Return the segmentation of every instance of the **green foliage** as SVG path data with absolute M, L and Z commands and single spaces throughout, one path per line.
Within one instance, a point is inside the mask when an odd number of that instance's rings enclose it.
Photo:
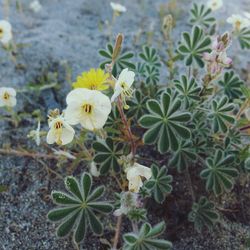
M 157 52 L 155 48 L 147 47 L 149 46 L 144 46 L 143 49 L 142 53 L 139 54 L 139 56 L 147 65 L 158 68 L 162 66 L 161 65 L 159 57 L 157 54 Z
M 234 156 L 232 155 L 225 155 L 221 150 L 217 150 L 215 153 L 214 157 L 209 157 L 206 161 L 206 166 L 207 168 L 201 171 L 200 176 L 204 179 L 206 180 L 206 189 L 208 190 L 212 190 L 216 196 L 221 195 L 224 191 L 228 192 L 233 188 L 234 184 L 234 180 L 238 175 L 238 171 L 235 167 L 230 165 L 234 162 Z
M 194 78 L 189 79 L 184 75 L 182 75 L 180 79 L 180 81 L 176 80 L 174 82 L 178 92 L 180 93 L 179 97 L 184 100 L 185 104 L 185 107 L 188 108 L 192 102 L 197 101 L 201 100 L 200 99 L 199 92 L 200 94 L 201 89 L 197 84 Z
M 241 29 L 238 35 L 238 40 L 242 49 L 250 49 L 250 29 L 248 28 L 245 28 Z
M 220 86 L 222 86 L 224 90 L 224 94 L 227 95 L 230 100 L 240 98 L 242 95 L 241 86 L 244 84 L 242 80 L 233 72 L 235 71 L 225 72 L 223 79 L 218 82 Z
M 181 104 L 181 100 L 179 98 L 175 98 L 166 92 L 161 94 L 160 101 L 152 100 L 147 101 L 147 107 L 150 114 L 142 116 L 139 122 L 141 126 L 148 129 L 143 137 L 143 141 L 147 144 L 155 144 L 157 141 L 157 147 L 159 152 L 163 154 L 170 148 L 174 151 L 178 149 L 178 143 L 179 137 L 185 139 L 190 139 L 190 133 L 189 129 L 181 124 L 188 122 L 191 117 L 189 113 L 180 111 Z
M 196 155 L 191 141 L 186 141 L 182 140 L 177 150 L 178 151 L 173 152 L 172 156 L 169 161 L 169 166 L 176 167 L 179 173 L 180 172 L 181 172 L 187 168 L 188 166 L 189 161 L 193 161 L 196 160 Z
M 119 172 L 120 171 L 120 167 L 118 162 L 118 158 L 122 155 L 122 144 L 118 143 L 119 144 L 115 144 L 112 139 L 109 137 L 104 141 L 93 142 L 93 148 L 96 152 L 94 159 L 96 163 L 100 164 L 100 173 L 103 174 L 107 174 L 107 172 L 111 169 L 115 171 L 115 172 Z
M 147 210 L 143 208 L 132 208 L 128 213 L 128 218 L 132 221 L 139 223 L 139 222 L 146 221 L 147 219 Z
M 100 186 L 92 191 L 92 177 L 87 173 L 83 173 L 80 183 L 72 176 L 65 178 L 65 186 L 69 193 L 66 193 L 58 191 L 53 191 L 51 195 L 54 202 L 60 206 L 59 208 L 52 210 L 48 213 L 48 219 L 54 222 L 60 221 L 61 223 L 57 229 L 57 235 L 61 237 L 65 236 L 71 232 L 69 231 L 74 231 L 74 241 L 78 243 L 83 240 L 88 229 L 90 227 L 92 232 L 98 235 L 101 235 L 103 231 L 103 226 L 98 217 L 97 218 L 97 213 L 106 214 L 111 212 L 113 208 L 108 202 L 99 201 L 105 190 L 104 186 Z
M 211 117 L 213 120 L 213 131 L 216 133 L 220 131 L 225 133 L 226 131 L 227 133 L 228 128 L 227 124 L 233 124 L 234 122 L 235 121 L 233 116 L 232 115 L 228 115 L 228 112 L 232 112 L 234 108 L 234 106 L 231 102 L 230 104 L 229 101 L 227 97 L 225 95 L 224 97 L 217 101 L 215 100 L 212 101 L 212 111 L 210 115 L 208 116 Z
M 214 204 L 211 202 L 205 197 L 201 197 L 198 202 L 198 203 L 195 202 L 192 207 L 192 211 L 188 214 L 189 221 L 193 222 L 196 230 L 200 233 L 204 226 L 211 230 L 214 224 L 218 222 L 219 220 L 219 215 L 216 211 L 214 207 Z
M 116 60 L 115 64 L 113 68 L 113 72 L 112 72 L 114 76 L 117 76 L 118 72 L 121 72 L 122 69 L 127 68 L 132 69 L 130 70 L 135 70 L 135 65 L 130 61 L 134 56 L 135 55 L 131 52 L 125 52 L 124 54 L 120 53 L 120 54 Z M 110 64 L 112 61 L 113 49 L 114 49 L 112 45 L 111 44 L 107 44 L 107 46 L 106 50 L 102 49 L 103 50 L 99 50 L 99 54 L 106 59 L 105 60 L 105 61 L 100 64 L 100 68 L 104 69 L 106 64 Z
M 123 237 L 125 244 L 123 247 L 123 250 L 149 250 L 147 249 L 154 250 L 167 250 L 171 248 L 172 246 L 171 242 L 170 242 L 166 240 L 156 238 L 163 233 L 165 229 L 165 224 L 166 223 L 162 222 L 153 227 L 148 223 L 144 223 L 141 228 L 138 234 L 132 233 L 128 233 L 123 236 Z
M 146 103 L 148 99 L 148 97 L 143 95 L 143 94 L 141 91 L 137 90 L 134 93 L 133 98 L 130 99 L 132 100 L 127 101 L 127 103 L 129 106 L 129 108 L 126 114 L 129 117 L 133 117 L 137 119 L 138 119 L 145 113 L 147 109 L 146 108 Z
M 202 4 L 200 5 L 196 5 L 198 4 L 194 3 L 192 8 L 191 11 L 191 16 L 190 23 L 194 25 L 197 24 L 197 25 L 201 25 L 207 28 L 211 26 L 214 22 L 215 24 L 216 19 L 210 15 L 212 11 L 210 8 L 204 7 L 206 6 Z
M 148 84 L 157 84 L 159 81 L 159 69 L 161 66 L 160 60 L 158 55 L 156 49 L 146 46 L 144 46 L 143 49 L 142 53 L 139 54 L 139 56 L 143 61 L 143 63 L 138 63 L 137 69 L 138 73 L 140 73 L 143 78 L 145 78 L 145 82 Z
M 160 168 L 154 164 L 151 167 L 152 173 L 152 177 L 145 183 L 145 187 L 149 189 L 151 192 L 156 202 L 161 203 L 165 200 L 166 195 L 169 193 L 171 193 L 172 189 L 171 183 L 173 178 L 172 177 L 171 175 L 167 175 L 167 169 L 165 166 Z
M 210 38 L 204 34 L 203 30 L 199 27 L 198 26 L 194 26 L 191 33 L 185 32 L 182 35 L 182 40 L 178 48 L 179 53 L 184 57 L 186 66 L 189 66 L 196 62 L 199 67 L 204 67 L 204 63 L 202 59 L 203 54 L 204 52 L 208 52 L 210 51 L 209 46 L 211 42 Z

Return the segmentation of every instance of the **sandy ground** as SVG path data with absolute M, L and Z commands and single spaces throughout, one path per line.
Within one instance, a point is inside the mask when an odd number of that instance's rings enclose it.
M 0 86 L 11 86 L 23 91 L 29 82 L 34 82 L 47 70 L 52 72 L 57 71 L 60 88 L 57 92 L 49 90 L 41 92 L 40 98 L 34 93 L 21 92 L 16 111 L 31 112 L 35 109 L 41 109 L 44 115 L 49 108 L 60 107 L 64 106 L 64 98 L 70 87 L 65 78 L 67 69 L 71 69 L 72 81 L 83 71 L 98 65 L 102 61 L 98 54 L 98 49 L 104 48 L 108 40 L 108 32 L 105 20 L 111 20 L 112 12 L 108 0 L 41 0 L 42 10 L 38 13 L 34 13 L 28 8 L 30 1 L 21 0 L 23 12 L 17 12 L 14 0 L 10 1 L 11 5 L 8 13 L 2 8 L 4 0 L 0 0 L 0 19 L 6 18 L 6 13 L 13 27 L 15 42 L 23 48 L 18 48 L 17 63 L 23 66 L 18 68 L 7 58 L 4 52 L 0 50 Z M 74 249 L 69 239 L 59 240 L 54 236 L 55 226 L 46 220 L 46 215 L 52 206 L 47 196 L 53 188 L 62 188 L 61 180 L 49 179 L 42 163 L 26 158 L 6 156 L 0 156 L 0 183 L 8 186 L 8 192 L 0 194 L 0 249 L 6 250 L 47 249 Z M 120 2 L 128 8 L 127 13 L 118 17 L 113 29 L 113 39 L 119 31 L 125 34 L 125 48 L 139 50 L 146 41 L 148 32 L 153 34 L 153 44 L 157 47 L 161 38 L 160 32 L 159 11 L 160 5 L 169 1 L 157 0 L 128 0 Z M 250 228 L 244 225 L 225 222 L 224 227 L 217 227 L 212 235 L 207 236 L 194 234 L 192 227 L 183 228 L 183 233 L 174 244 L 174 249 L 205 249 L 238 250 L 243 244 L 245 235 L 249 234 Z M 31 142 L 27 142 L 26 135 L 30 129 L 34 129 L 36 125 L 32 119 L 26 119 L 17 130 L 4 121 L 0 121 L 0 146 L 7 145 L 15 147 L 19 144 L 42 151 Z M 224 0 L 225 6 L 216 14 L 223 25 L 227 16 L 244 11 L 250 11 L 250 0 L 238 0 L 236 5 L 235 0 Z M 174 37 L 178 40 L 182 31 L 189 29 L 187 22 L 187 7 L 192 2 L 188 0 L 180 0 L 178 5 L 181 9 L 180 16 L 177 22 Z M 235 67 L 239 69 L 246 68 L 250 61 L 242 51 L 238 55 Z M 88 250 L 105 249 L 99 245 L 95 238 L 86 242 L 83 248 Z M 233 46 L 231 51 L 232 55 L 237 50 L 237 46 Z M 227 29 L 228 25 L 224 25 L 223 32 Z M 134 42 L 139 33 L 139 41 Z M 189 230 L 189 236 L 184 232 Z

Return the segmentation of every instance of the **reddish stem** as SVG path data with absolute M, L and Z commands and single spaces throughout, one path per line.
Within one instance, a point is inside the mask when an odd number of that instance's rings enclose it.
M 130 126 L 124 113 L 123 108 L 123 104 L 120 96 L 119 95 L 117 104 L 120 115 L 123 123 L 127 131 L 131 145 L 131 150 L 133 158 L 134 158 L 136 151 L 136 146 Z

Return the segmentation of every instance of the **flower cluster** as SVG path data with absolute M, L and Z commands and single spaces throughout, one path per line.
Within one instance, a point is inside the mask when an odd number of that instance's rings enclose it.
M 216 76 L 220 74 L 222 72 L 223 68 L 229 67 L 232 63 L 232 59 L 228 57 L 226 51 L 230 45 L 231 41 L 230 35 L 226 32 L 221 36 L 217 36 L 214 40 L 212 44 L 212 50 L 210 53 L 206 52 L 203 55 L 204 60 L 206 61 L 207 69 L 208 73 L 212 76 Z
M 227 18 L 227 22 L 232 25 L 235 31 L 239 31 L 244 28 L 250 27 L 250 21 L 249 19 L 237 14 L 233 14 L 231 17 Z
M 56 143 L 59 145 L 64 145 L 69 143 L 73 140 L 75 132 L 71 125 L 75 125 L 80 124 L 85 129 L 92 131 L 98 130 L 103 128 L 111 111 L 111 102 L 114 102 L 120 95 L 124 104 L 124 108 L 128 108 L 126 102 L 126 98 L 133 96 L 130 88 L 134 80 L 134 72 L 124 69 L 115 83 L 113 96 L 110 98 L 100 91 L 106 90 L 108 87 L 109 74 L 100 69 L 92 69 L 88 72 L 84 72 L 77 80 L 73 85 L 74 89 L 67 95 L 66 100 L 67 106 L 62 115 L 57 111 L 49 115 L 49 132 L 47 136 L 47 143 L 51 144 Z

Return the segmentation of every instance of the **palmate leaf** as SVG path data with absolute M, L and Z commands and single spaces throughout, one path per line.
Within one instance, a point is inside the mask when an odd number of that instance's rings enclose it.
M 134 97 L 127 101 L 127 103 L 129 106 L 129 108 L 127 112 L 126 113 L 127 117 L 134 117 L 137 119 L 138 119 L 144 114 L 147 109 L 146 108 L 146 103 L 148 99 L 148 97 L 143 95 L 142 91 L 136 90 L 133 95 L 133 96 Z
M 244 83 L 234 72 L 235 71 L 225 72 L 223 79 L 218 82 L 221 87 L 223 88 L 224 92 L 224 93 L 230 100 L 239 98 L 242 96 L 242 92 L 241 87 Z
M 185 107 L 188 108 L 192 102 L 201 100 L 199 95 L 201 88 L 199 87 L 198 86 L 194 78 L 191 78 L 190 80 L 184 75 L 182 75 L 179 81 L 177 80 L 174 81 L 175 85 L 176 88 L 179 93 L 179 97 L 184 100 L 185 104 Z
M 161 94 L 160 102 L 152 99 L 147 102 L 147 107 L 149 114 L 143 115 L 139 121 L 141 126 L 148 129 L 144 135 L 143 138 L 144 143 L 149 144 L 153 144 L 157 143 L 157 147 L 159 152 L 163 154 L 170 148 L 174 151 L 178 149 L 178 143 L 179 137 L 185 139 L 190 139 L 190 130 L 182 124 L 189 121 L 191 117 L 189 113 L 180 111 L 181 105 L 181 100 L 177 98 L 173 98 L 170 94 L 165 92 Z
M 209 52 L 210 50 L 209 46 L 211 42 L 210 38 L 204 34 L 203 30 L 199 27 L 198 26 L 194 26 L 191 33 L 192 34 L 185 32 L 182 34 L 182 40 L 178 48 L 178 52 L 183 56 L 185 60 L 186 66 L 189 66 L 195 63 L 200 67 L 204 67 L 204 63 L 202 59 L 203 53 L 205 52 Z
M 211 9 L 206 7 L 206 6 L 202 4 L 200 5 L 196 5 L 198 4 L 194 3 L 192 8 L 191 11 L 191 16 L 190 23 L 194 25 L 194 24 L 201 25 L 207 28 L 215 23 L 216 19 L 210 15 L 212 11 Z
M 191 141 L 182 141 L 179 145 L 178 150 L 174 152 L 173 152 L 172 156 L 169 161 L 169 166 L 177 168 L 178 172 L 181 172 L 187 168 L 188 166 L 189 161 L 193 161 L 196 160 L 196 155 L 194 151 L 194 147 Z
M 120 167 L 118 162 L 118 158 L 122 155 L 122 144 L 118 143 L 119 144 L 115 144 L 112 139 L 109 137 L 104 141 L 93 142 L 93 148 L 96 152 L 94 159 L 96 163 L 100 164 L 100 172 L 101 174 L 105 174 L 111 169 L 115 171 L 115 172 L 119 172 L 120 171 Z
M 234 184 L 234 180 L 238 175 L 238 170 L 234 167 L 229 164 L 232 164 L 234 160 L 234 156 L 232 155 L 227 155 L 225 156 L 221 150 L 217 150 L 214 157 L 211 157 L 206 160 L 206 164 L 207 168 L 201 171 L 200 176 L 204 179 L 206 180 L 206 189 L 208 190 L 212 190 L 216 196 L 221 195 L 224 191 L 228 192 L 233 188 Z
M 113 106 L 111 111 L 106 122 L 105 127 L 104 126 L 105 131 L 107 131 L 110 136 L 113 136 L 114 134 L 119 135 L 120 133 L 119 127 L 120 127 L 122 123 L 119 111 L 117 107 L 118 106 Z
M 125 243 L 123 247 L 123 250 L 165 250 L 171 249 L 172 245 L 172 243 L 166 240 L 156 238 L 164 232 L 165 228 L 165 224 L 166 223 L 162 222 L 152 227 L 149 223 L 145 223 L 142 225 L 138 234 L 132 233 L 128 233 L 123 235 L 123 239 Z
M 113 67 L 113 72 L 112 72 L 114 76 L 117 76 L 118 72 L 121 72 L 122 69 L 127 68 L 132 69 L 130 70 L 135 70 L 136 66 L 130 61 L 134 56 L 135 55 L 131 52 L 126 52 L 124 53 L 119 55 Z M 106 50 L 99 50 L 99 54 L 106 59 L 105 60 L 105 61 L 100 64 L 100 68 L 104 69 L 106 64 L 107 64 L 111 63 L 112 59 L 113 50 L 113 46 L 111 44 L 107 44 L 107 46 Z
M 148 46 L 144 46 L 143 48 L 143 52 L 139 54 L 139 56 L 146 64 L 147 65 L 157 68 L 161 67 L 161 63 L 158 54 L 157 56 L 157 52 L 155 48 L 152 48 Z
M 234 104 L 230 103 L 229 102 L 228 98 L 225 96 L 218 101 L 214 100 L 212 102 L 212 111 L 209 117 L 213 119 L 213 130 L 216 134 L 219 131 L 226 133 L 228 131 L 228 127 L 227 124 L 233 124 L 235 120 L 233 116 L 229 115 L 228 112 L 232 112 L 234 109 Z
M 51 195 L 54 202 L 60 207 L 52 210 L 48 214 L 48 219 L 54 222 L 61 222 L 57 230 L 57 235 L 61 237 L 65 236 L 73 230 L 74 232 L 74 241 L 78 243 L 83 240 L 88 229 L 90 227 L 92 232 L 98 235 L 102 234 L 103 228 L 102 224 L 96 214 L 106 214 L 112 212 L 113 206 L 107 202 L 99 201 L 105 190 L 104 186 L 100 186 L 93 190 L 92 189 L 92 179 L 91 175 L 87 173 L 83 173 L 81 177 L 80 182 L 72 176 L 66 177 L 65 182 L 65 186 L 68 191 L 68 193 L 57 191 L 53 191 Z
M 250 28 L 244 28 L 240 30 L 239 34 L 237 34 L 238 39 L 241 47 L 243 49 L 250 49 Z
M 157 84 L 159 81 L 159 75 L 160 77 L 159 69 L 157 67 L 153 66 L 145 65 L 145 80 L 147 84 Z
M 198 202 L 199 203 L 194 203 L 192 207 L 192 211 L 188 214 L 189 221 L 193 222 L 196 230 L 199 232 L 201 232 L 203 228 L 203 227 L 207 227 L 210 231 L 216 222 L 217 223 L 219 220 L 219 215 L 216 211 L 214 207 L 214 204 L 209 201 L 206 197 L 201 197 Z
M 150 190 L 156 202 L 161 203 L 165 200 L 166 195 L 169 193 L 171 193 L 172 189 L 171 183 L 173 178 L 172 177 L 171 175 L 167 175 L 167 169 L 165 166 L 160 168 L 156 165 L 154 163 L 151 167 L 152 172 L 152 176 L 144 185 L 146 188 Z

